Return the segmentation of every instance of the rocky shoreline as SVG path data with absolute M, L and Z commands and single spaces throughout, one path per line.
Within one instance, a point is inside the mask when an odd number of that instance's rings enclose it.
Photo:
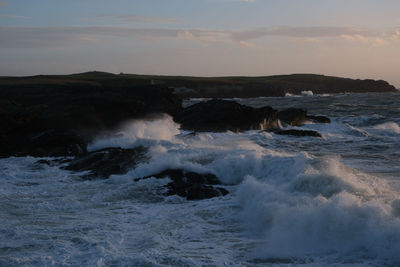
M 254 108 L 240 104 L 231 100 L 213 99 L 183 108 L 181 96 L 174 89 L 163 84 L 144 85 L 114 84 L 109 81 L 109 76 L 105 75 L 105 82 L 97 84 L 92 81 L 72 85 L 68 82 L 59 84 L 20 84 L 18 88 L 4 86 L 0 86 L 0 157 L 22 156 L 45 157 L 59 157 L 38 160 L 38 164 L 55 165 L 78 174 L 83 180 L 106 179 L 113 175 L 125 174 L 139 164 L 150 160 L 148 150 L 145 146 L 131 148 L 109 147 L 88 151 L 88 145 L 99 135 L 105 136 L 118 130 L 122 123 L 130 119 L 153 120 L 157 114 L 169 114 L 180 127 L 194 135 L 198 132 L 223 132 L 230 131 L 236 133 L 252 130 L 265 131 L 280 135 L 303 137 L 324 138 L 319 132 L 299 129 L 304 123 L 330 123 L 330 119 L 318 114 L 309 115 L 305 109 L 291 108 L 283 110 L 277 110 L 269 106 Z M 131 177 L 136 182 L 144 179 L 169 177 L 171 181 L 165 186 L 164 195 L 177 195 L 192 200 L 223 196 L 229 193 L 221 184 L 219 178 L 210 173 L 197 173 L 190 170 L 169 168 L 146 177 Z
M 282 135 L 322 137 L 318 132 L 295 129 L 285 129 L 289 126 L 300 126 L 309 121 L 316 123 L 329 123 L 330 119 L 322 116 L 309 116 L 304 109 L 288 109 L 279 111 L 267 106 L 260 108 L 253 108 L 228 100 L 214 99 L 182 108 L 182 100 L 174 94 L 172 89 L 162 85 L 152 85 L 131 88 L 130 90 L 123 88 L 100 92 L 95 88 L 87 88 L 83 91 L 70 92 L 67 87 L 49 91 L 38 88 L 12 93 L 7 100 L 3 95 L 0 122 L 3 126 L 1 130 L 0 157 L 21 156 L 48 157 L 63 157 L 49 160 L 38 160 L 39 164 L 57 165 L 64 169 L 79 173 L 82 180 L 106 179 L 112 175 L 125 174 L 138 164 L 149 160 L 147 148 L 142 146 L 133 148 L 108 147 L 93 151 L 88 151 L 87 147 L 99 133 L 105 135 L 116 130 L 127 119 L 153 120 L 155 114 L 164 113 L 169 114 L 182 129 L 193 132 L 222 132 L 229 131 L 237 133 L 252 130 L 267 131 Z M 227 195 L 228 191 L 222 187 L 216 187 L 222 183 L 214 174 L 204 174 L 182 169 L 168 169 L 147 177 L 132 178 L 137 181 L 151 177 L 160 178 L 170 177 L 171 181 L 166 187 L 165 195 L 178 195 L 189 200 L 209 198 Z

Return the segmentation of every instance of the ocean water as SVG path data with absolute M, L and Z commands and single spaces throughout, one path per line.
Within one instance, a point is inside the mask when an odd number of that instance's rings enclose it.
M 324 115 L 333 119 L 331 124 L 307 124 L 301 128 L 319 131 L 324 138 L 282 136 L 267 132 L 251 131 L 243 133 L 202 133 L 191 135 L 183 131 L 167 115 L 153 121 L 128 121 L 114 137 L 98 139 L 88 147 L 92 150 L 110 146 L 133 147 L 141 145 L 149 148 L 150 160 L 141 164 L 124 175 L 115 175 L 106 180 L 82 181 L 77 173 L 38 163 L 38 158 L 27 157 L 0 159 L 0 266 L 298 266 L 400 266 L 400 94 L 364 94 L 314 95 L 307 93 L 300 97 L 234 99 L 241 103 L 256 107 L 269 105 L 277 109 L 292 107 L 306 108 L 311 115 Z M 134 182 L 133 178 L 146 176 L 166 168 L 182 168 L 199 172 L 210 172 L 216 174 L 230 192 L 227 196 L 198 201 L 189 201 L 176 196 L 163 197 L 163 185 L 168 184 L 169 179 L 148 179 Z M 203 100 L 195 99 L 184 103 L 189 105 Z

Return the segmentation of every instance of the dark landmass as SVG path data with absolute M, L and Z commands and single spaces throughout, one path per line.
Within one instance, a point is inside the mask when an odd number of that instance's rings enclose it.
M 291 108 L 279 111 L 267 106 L 260 108 L 254 108 L 240 104 L 234 101 L 230 100 L 213 99 L 205 102 L 198 103 L 183 109 L 179 112 L 177 112 L 174 118 L 176 122 L 180 123 L 182 129 L 197 132 L 223 132 L 225 131 L 240 132 L 251 130 L 264 130 L 277 132 L 280 128 L 280 122 L 285 126 L 301 126 L 309 121 L 316 123 L 330 123 L 330 119 L 323 116 L 309 116 L 306 110 L 302 109 Z
M 175 115 L 175 120 L 181 124 L 181 129 L 199 132 L 211 131 L 212 132 L 222 132 L 226 131 L 239 132 L 250 130 L 254 130 L 275 129 L 279 127 L 277 119 L 277 111 L 268 106 L 260 108 L 254 108 L 240 104 L 234 101 L 214 99 L 209 101 L 196 104 L 183 109 Z
M 67 88 L 119 88 L 130 88 L 134 86 L 141 86 L 153 84 L 161 84 L 174 88 L 178 96 L 185 98 L 193 98 L 197 97 L 204 98 L 242 98 L 267 96 L 285 96 L 286 93 L 295 94 L 301 94 L 301 92 L 311 90 L 314 94 L 355 93 L 378 92 L 382 93 L 387 92 L 398 92 L 395 87 L 382 80 L 374 80 L 368 79 L 364 80 L 344 78 L 312 74 L 277 75 L 273 76 L 247 77 L 201 77 L 179 76 L 169 76 L 122 74 L 117 75 L 109 73 L 95 71 L 86 73 L 67 75 L 42 75 L 27 77 L 0 77 L 0 88 L 40 88 L 44 89 Z
M 88 81 L 53 80 L 41 76 L 37 78 L 21 78 L 11 84 L 6 78 L 0 79 L 0 157 L 29 155 L 34 156 L 53 156 L 76 155 L 85 152 L 87 143 L 96 135 L 103 131 L 112 130 L 125 120 L 142 117 L 152 113 L 167 113 L 173 115 L 181 109 L 181 99 L 174 94 L 172 89 L 162 85 L 134 85 L 113 83 L 109 81 L 103 83 Z M 103 77 L 116 76 L 111 74 L 88 74 L 87 78 L 93 76 L 100 81 Z

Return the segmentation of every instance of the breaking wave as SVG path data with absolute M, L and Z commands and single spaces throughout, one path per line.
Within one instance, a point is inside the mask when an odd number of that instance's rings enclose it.
M 129 173 L 129 177 L 141 177 L 170 168 L 183 168 L 198 172 L 210 172 L 216 174 L 226 186 L 230 186 L 234 196 L 233 200 L 240 208 L 236 216 L 240 219 L 243 228 L 250 237 L 257 237 L 259 243 L 253 251 L 246 256 L 250 259 L 322 257 L 326 260 L 339 257 L 347 260 L 358 259 L 370 259 L 399 262 L 400 258 L 397 253 L 400 248 L 400 195 L 389 187 L 384 180 L 358 171 L 343 164 L 339 157 L 314 157 L 305 152 L 295 153 L 285 153 L 256 144 L 252 139 L 270 140 L 275 137 L 254 131 L 241 134 L 225 133 L 202 133 L 190 134 L 183 132 L 174 136 L 168 134 L 163 143 L 158 142 L 156 147 L 151 150 L 152 158 L 149 162 L 143 163 Z M 162 129 L 171 129 L 171 120 L 167 117 L 155 124 Z M 171 133 L 176 133 L 176 129 L 172 127 Z M 146 127 L 150 125 L 138 124 Z
M 400 127 L 397 123 L 393 122 L 385 122 L 387 123 L 380 124 L 373 127 L 373 129 L 386 131 L 387 132 L 391 133 L 400 134 Z
M 260 105 L 268 101 L 288 101 L 291 107 L 304 100 L 313 109 L 310 114 L 323 114 L 328 108 L 332 124 L 308 124 L 301 127 L 322 133 L 326 138 L 280 136 L 266 132 L 250 131 L 243 133 L 195 133 L 182 131 L 171 117 L 164 115 L 143 120 L 128 121 L 116 132 L 102 134 L 89 147 L 89 151 L 109 147 L 129 148 L 143 146 L 148 148 L 149 159 L 123 175 L 113 175 L 107 180 L 82 181 L 73 173 L 61 169 L 56 165 L 45 165 L 30 157 L 0 159 L 0 265 L 81 265 L 100 266 L 115 265 L 180 266 L 225 265 L 236 266 L 300 264 L 304 263 L 313 266 L 342 265 L 383 265 L 396 266 L 400 264 L 400 189 L 398 177 L 399 141 L 398 115 L 392 110 L 388 113 L 379 113 L 384 104 L 369 113 L 354 109 L 348 117 L 340 113 L 341 105 L 354 103 L 353 97 L 341 95 L 317 99 L 312 97 L 262 99 Z M 169 168 L 181 168 L 201 173 L 214 173 L 230 193 L 224 197 L 195 201 L 189 201 L 176 196 L 165 197 L 161 191 L 169 179 L 145 179 L 134 183 L 133 178 L 151 175 Z M 381 123 L 390 116 L 392 122 Z

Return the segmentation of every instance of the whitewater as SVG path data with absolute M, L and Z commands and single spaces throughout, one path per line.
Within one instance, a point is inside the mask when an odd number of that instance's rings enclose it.
M 61 165 L 49 165 L 38 162 L 41 158 L 25 157 L 0 159 L 0 266 L 294 266 L 400 266 L 400 94 L 358 94 L 318 95 L 307 92 L 301 96 L 237 99 L 239 103 L 255 107 L 269 105 L 276 109 L 305 108 L 309 114 L 327 116 L 333 121 L 329 124 L 307 124 L 293 129 L 317 130 L 324 138 L 283 136 L 263 131 L 249 131 L 242 133 L 192 133 L 184 131 L 167 114 L 150 120 L 129 120 L 111 137 L 100 136 L 87 148 L 91 151 L 108 147 L 131 148 L 141 146 L 147 147 L 149 159 L 123 175 L 113 175 L 107 180 L 83 180 L 79 177 L 84 174 L 60 169 Z M 135 177 L 144 177 L 167 169 L 180 168 L 201 173 L 214 173 L 230 193 L 226 196 L 196 201 L 190 201 L 177 196 L 163 195 L 164 186 L 171 180 L 153 178 L 134 181 Z M 193 99 L 185 102 L 186 107 L 205 99 Z

